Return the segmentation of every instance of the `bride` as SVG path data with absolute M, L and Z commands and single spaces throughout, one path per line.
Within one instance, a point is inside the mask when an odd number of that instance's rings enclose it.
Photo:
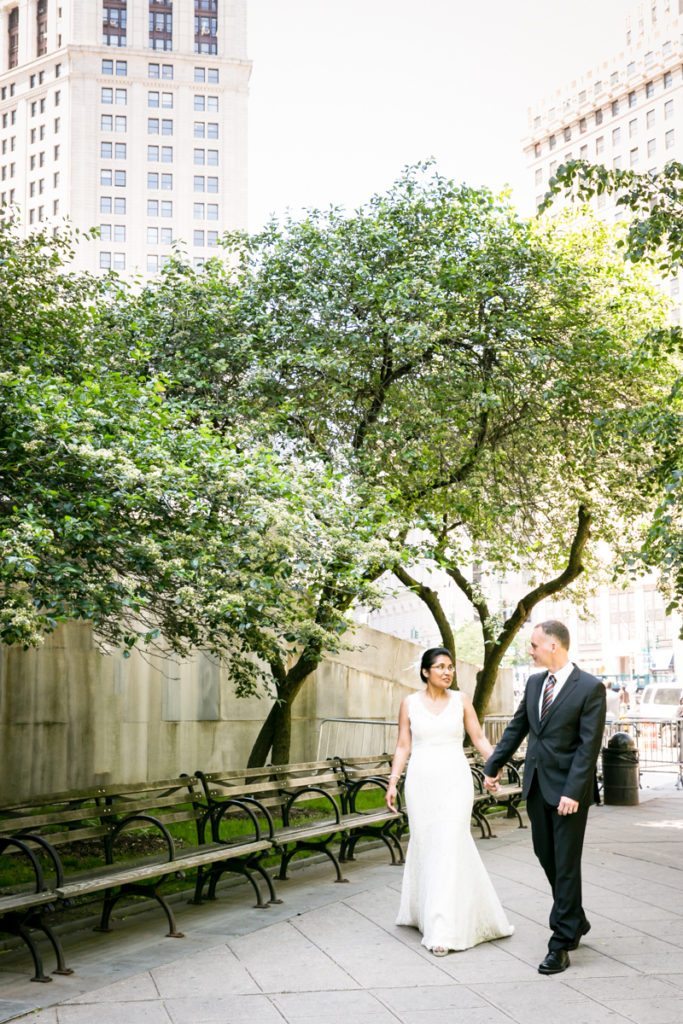
M 405 698 L 400 705 L 398 738 L 386 798 L 388 805 L 395 810 L 398 780 L 410 756 L 405 785 L 405 794 L 410 831 L 397 924 L 417 927 L 422 934 L 422 942 L 435 956 L 443 956 L 452 950 L 462 950 L 486 941 L 511 935 L 515 929 L 508 921 L 477 850 L 470 829 L 473 789 L 471 772 L 463 748 L 464 730 L 485 760 L 493 750 L 480 725 L 469 696 L 449 689 L 455 668 L 449 650 L 435 647 L 424 652 L 419 673 L 427 688 Z

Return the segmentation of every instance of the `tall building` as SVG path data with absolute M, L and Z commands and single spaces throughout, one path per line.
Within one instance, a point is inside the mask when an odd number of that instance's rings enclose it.
M 536 205 L 541 203 L 549 181 L 559 165 L 571 159 L 582 159 L 614 169 L 633 169 L 640 172 L 657 170 L 670 160 L 683 160 L 683 0 L 648 0 L 637 5 L 623 27 L 623 47 L 615 54 L 554 92 L 529 113 L 529 135 L 524 146 L 529 163 Z M 607 219 L 620 219 L 628 214 L 609 197 L 602 195 L 593 200 L 598 213 Z M 672 316 L 675 322 L 680 322 L 680 279 L 676 278 L 666 284 L 675 304 Z
M 251 65 L 246 56 L 246 0 L 0 0 L 0 207 L 18 213 L 23 231 L 68 218 L 82 231 L 99 227 L 99 237 L 79 245 L 76 265 L 91 270 L 155 273 L 177 241 L 181 241 L 196 266 L 213 253 L 223 230 L 246 227 L 247 103 Z

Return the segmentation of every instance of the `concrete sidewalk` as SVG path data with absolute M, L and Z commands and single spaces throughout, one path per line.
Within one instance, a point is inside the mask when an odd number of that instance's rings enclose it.
M 28 956 L 4 957 L 0 970 L 1 1020 L 21 1019 L 32 1024 L 315 1024 L 541 1024 L 642 1024 L 679 1024 L 683 1019 L 683 794 L 667 786 L 645 794 L 638 808 L 599 807 L 591 812 L 584 856 L 584 901 L 593 929 L 572 957 L 572 967 L 560 976 L 544 977 L 535 971 L 548 942 L 549 887 L 533 856 L 529 831 L 518 830 L 513 822 L 497 821 L 498 839 L 476 842 L 516 930 L 513 937 L 436 960 L 421 945 L 417 931 L 394 926 L 402 870 L 388 866 L 384 850 L 368 851 L 346 867 L 349 885 L 334 885 L 329 864 L 309 866 L 278 887 L 285 902 L 264 911 L 251 910 L 249 893 L 241 886 L 227 890 L 215 905 L 177 908 L 185 940 L 163 938 L 162 912 L 154 910 L 116 924 L 114 935 L 86 934 L 66 938 L 67 957 L 77 972 L 42 986 L 28 981 Z

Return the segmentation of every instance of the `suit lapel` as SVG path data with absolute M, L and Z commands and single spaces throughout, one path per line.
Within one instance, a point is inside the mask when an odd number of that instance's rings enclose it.
M 579 670 L 575 665 L 573 670 L 563 685 L 557 697 L 554 699 L 543 720 L 540 724 L 540 730 L 544 727 L 548 721 L 570 694 L 577 682 L 579 677 Z
M 546 676 L 540 674 L 538 677 L 530 679 L 527 707 L 527 716 L 537 732 L 540 726 L 540 719 L 539 708 L 541 691 L 544 685 Z

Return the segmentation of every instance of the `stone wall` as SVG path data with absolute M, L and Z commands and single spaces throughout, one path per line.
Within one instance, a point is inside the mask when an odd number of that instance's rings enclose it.
M 130 659 L 98 652 L 88 624 L 70 623 L 59 628 L 39 650 L 0 648 L 0 738 L 5 769 L 0 777 L 0 800 L 4 803 L 32 796 L 104 784 L 160 779 L 200 769 L 208 771 L 244 765 L 258 731 L 271 705 L 269 697 L 236 699 L 219 663 L 202 654 L 186 660 L 134 654 Z M 291 758 L 295 761 L 316 759 L 321 721 L 332 718 L 396 719 L 400 699 L 419 686 L 418 669 L 421 647 L 363 627 L 350 639 L 354 647 L 326 660 L 306 683 L 294 706 Z M 512 711 L 512 675 L 507 670 L 501 677 L 490 711 L 493 715 Z M 476 668 L 458 663 L 461 688 L 472 693 Z

